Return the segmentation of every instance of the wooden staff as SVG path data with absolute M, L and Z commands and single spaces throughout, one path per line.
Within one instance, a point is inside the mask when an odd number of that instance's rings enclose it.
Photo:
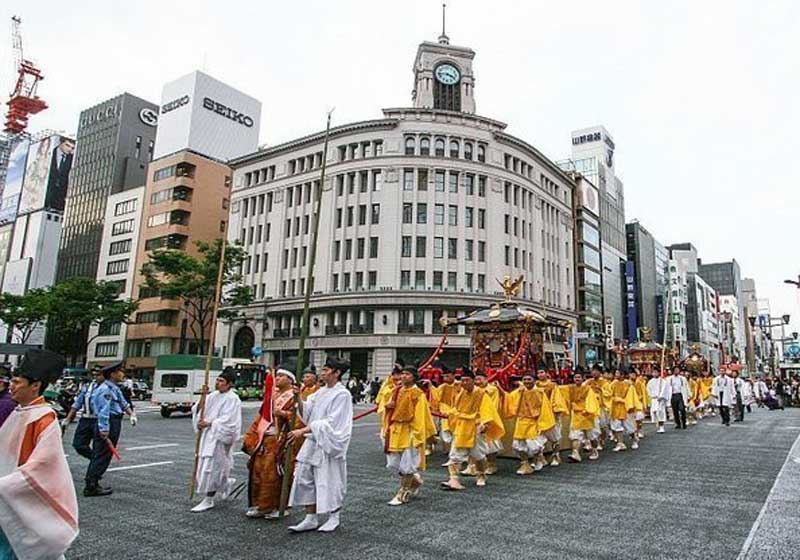
M 207 353 L 205 362 L 204 383 L 201 390 L 201 395 L 197 405 L 199 413 L 199 422 L 203 422 L 205 415 L 205 405 L 209 387 L 210 370 L 213 352 L 218 311 L 221 294 L 225 268 L 225 257 L 227 242 L 225 233 L 224 231 L 221 241 L 220 257 L 218 265 L 218 272 L 215 290 L 215 296 L 212 308 L 212 318 L 210 326 L 210 335 Z M 190 499 L 194 497 L 196 481 L 197 471 L 199 464 L 199 458 L 200 444 L 203 430 L 199 429 L 196 437 L 193 468 L 190 486 Z

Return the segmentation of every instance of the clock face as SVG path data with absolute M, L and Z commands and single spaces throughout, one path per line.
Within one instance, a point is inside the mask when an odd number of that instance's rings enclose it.
M 436 79 L 444 85 L 453 85 L 459 82 L 460 78 L 460 72 L 456 67 L 450 64 L 442 64 L 436 67 L 435 72 Z

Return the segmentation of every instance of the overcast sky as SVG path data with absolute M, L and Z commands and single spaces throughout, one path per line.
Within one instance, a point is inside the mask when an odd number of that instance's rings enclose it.
M 782 280 L 800 274 L 797 225 L 800 214 L 800 192 L 793 170 L 800 133 L 800 3 L 793 1 L 666 1 L 449 1 L 447 31 L 452 44 L 474 48 L 477 113 L 509 123 L 508 131 L 532 144 L 555 160 L 570 155 L 570 130 L 603 123 L 616 140 L 616 168 L 625 185 L 627 220 L 639 219 L 662 244 L 692 241 L 706 263 L 737 258 L 744 276 L 756 278 L 758 296 L 770 298 L 773 314 L 792 313 L 795 331 L 800 325 L 800 299 Z M 381 108 L 411 105 L 412 66 L 418 43 L 436 39 L 442 29 L 440 0 L 259 2 L 225 1 L 60 2 L 8 0 L 1 9 L 3 89 L 10 90 L 9 16 L 22 16 L 26 56 L 38 62 L 47 77 L 39 91 L 51 107 L 31 120 L 31 131 L 47 128 L 75 132 L 80 110 L 125 91 L 159 103 L 162 83 L 199 68 L 262 101 L 261 142 L 273 144 L 322 129 L 326 109 L 335 106 L 334 124 L 379 117 Z

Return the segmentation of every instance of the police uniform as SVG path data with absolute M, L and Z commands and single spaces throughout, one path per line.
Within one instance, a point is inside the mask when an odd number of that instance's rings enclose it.
M 128 408 L 127 402 L 119 388 L 110 378 L 110 373 L 118 369 L 122 364 L 115 364 L 104 369 L 107 379 L 103 384 L 98 385 L 93 394 L 90 405 L 97 415 L 96 424 L 93 436 L 91 460 L 85 476 L 86 486 L 84 490 L 84 496 L 91 496 L 106 495 L 111 493 L 111 489 L 99 487 L 99 482 L 109 466 L 112 456 L 111 450 L 105 438 L 101 437 L 101 433 L 106 433 L 109 441 L 116 447 L 121 433 L 121 423 L 124 411 Z
M 96 423 L 97 419 L 96 412 L 92 405 L 93 397 L 98 386 L 97 382 L 93 380 L 88 384 L 84 384 L 74 402 L 72 408 L 75 412 L 82 412 L 73 439 L 72 446 L 77 453 L 87 459 L 91 460 L 92 454 L 92 449 L 90 445 L 94 437 Z

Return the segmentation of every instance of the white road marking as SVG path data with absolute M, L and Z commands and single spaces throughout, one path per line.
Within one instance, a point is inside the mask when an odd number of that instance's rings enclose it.
M 124 451 L 133 451 L 153 449 L 175 447 L 180 445 L 176 443 L 168 443 L 166 444 L 160 444 L 148 445 L 133 447 L 125 448 Z
M 143 464 L 133 465 L 117 467 L 107 469 L 107 472 L 120 471 L 159 466 L 170 464 L 174 464 L 174 461 L 162 461 L 158 462 Z
M 375 422 L 363 422 L 357 421 L 357 422 L 353 424 L 353 428 L 364 427 L 372 427 L 379 426 L 382 424 Z
M 800 449 L 800 435 L 798 435 L 792 447 L 787 455 L 786 459 L 773 484 L 766 498 L 757 518 L 752 527 L 736 560 L 744 560 L 749 551 L 755 536 L 760 526 L 768 505 L 776 490 L 777 486 L 782 474 L 786 469 L 791 459 L 799 463 L 797 456 Z

